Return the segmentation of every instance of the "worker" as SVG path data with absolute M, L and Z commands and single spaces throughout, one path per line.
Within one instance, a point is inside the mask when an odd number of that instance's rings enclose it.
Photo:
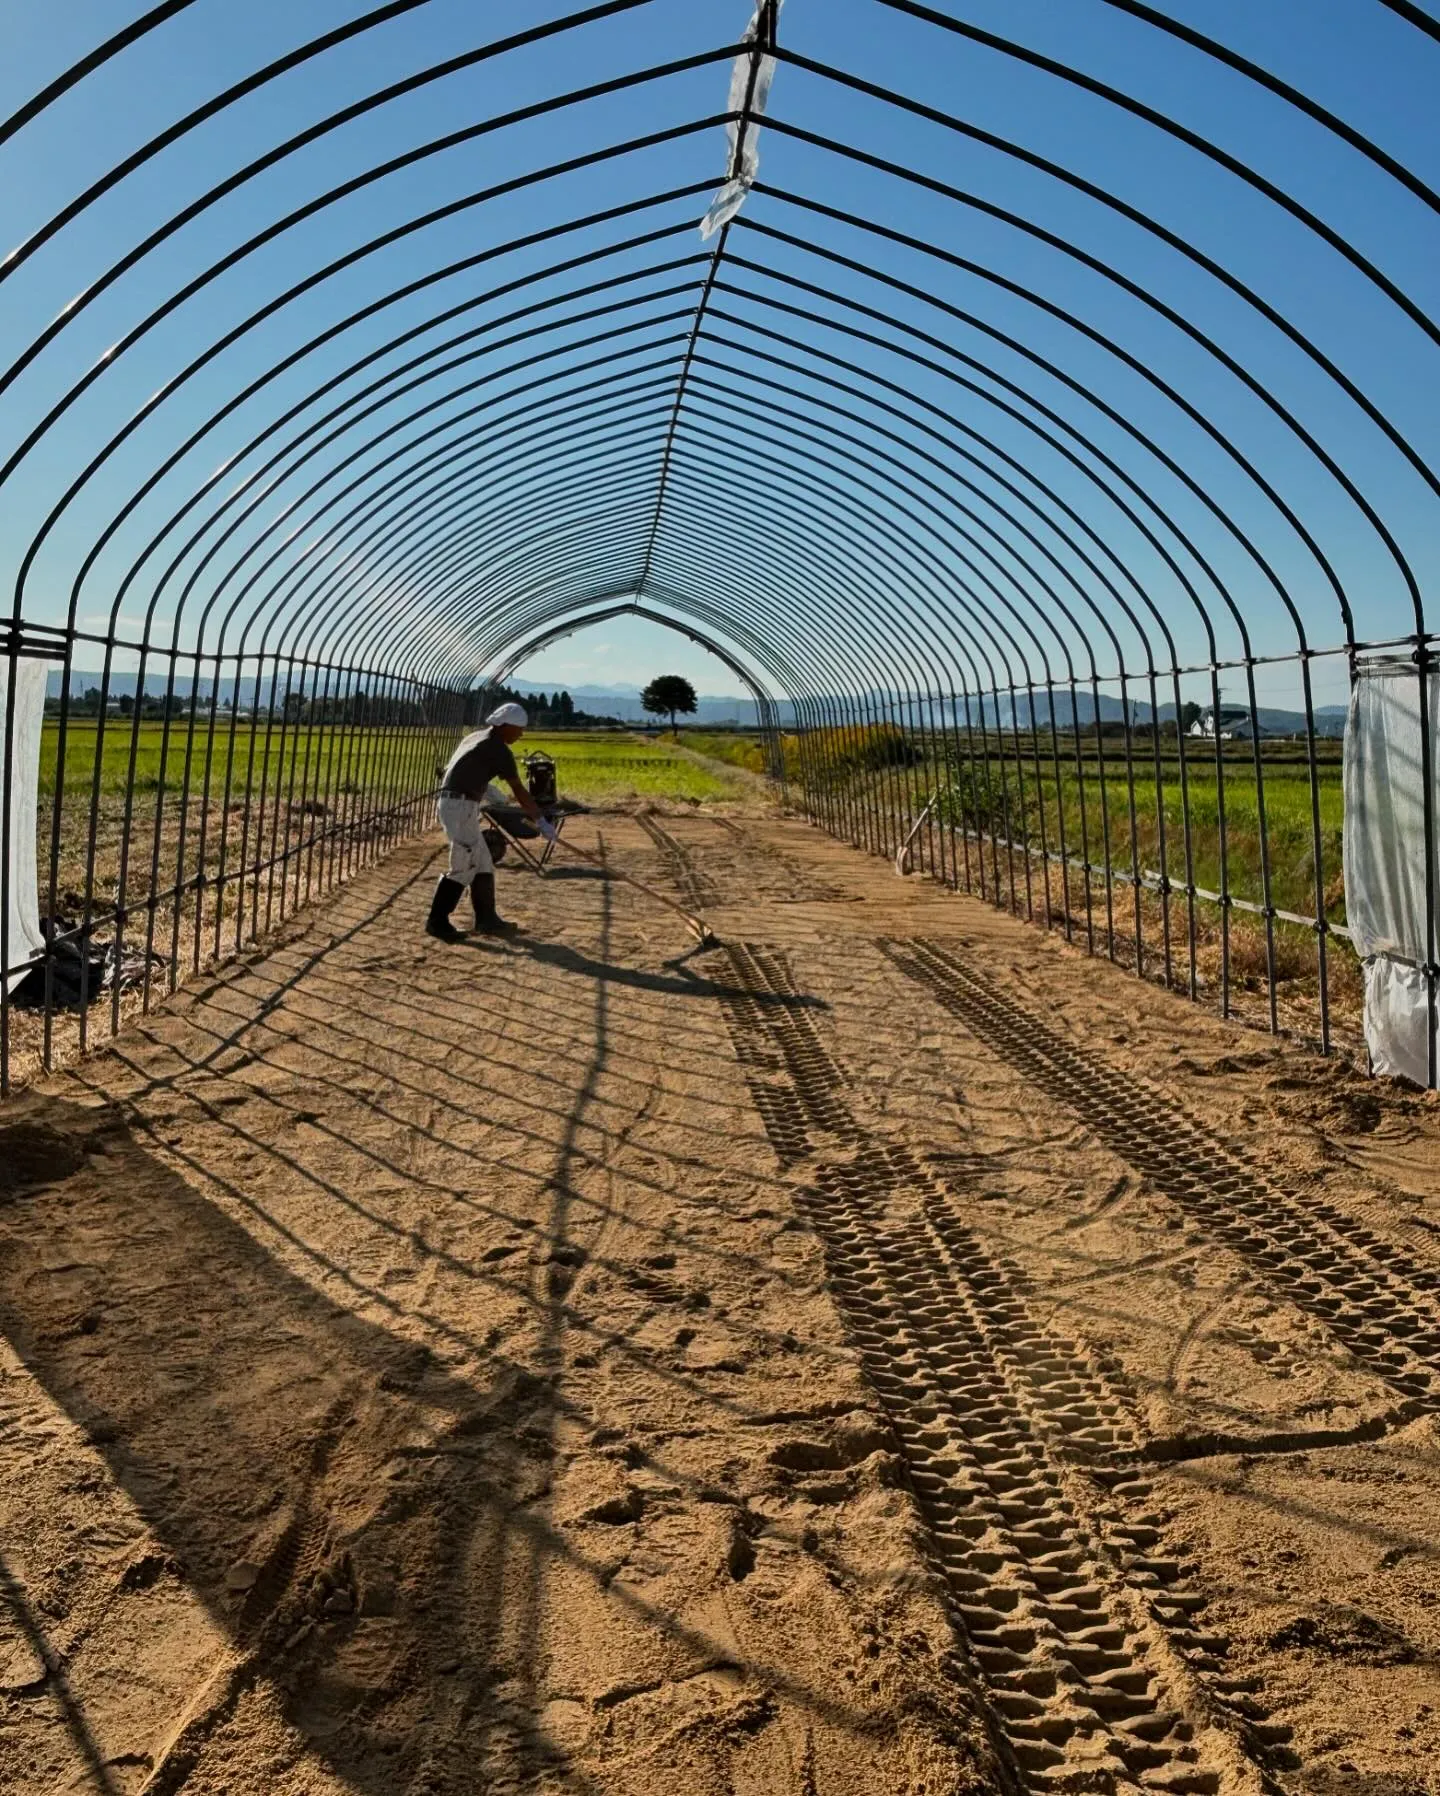
M 426 926 L 426 934 L 450 944 L 463 939 L 449 919 L 466 886 L 470 888 L 477 930 L 486 934 L 510 935 L 517 927 L 502 920 L 496 912 L 494 862 L 486 841 L 483 802 L 491 780 L 501 779 L 510 787 L 519 806 L 541 835 L 553 841 L 556 833 L 533 800 L 519 773 L 511 747 L 528 727 L 528 716 L 520 704 L 504 703 L 490 714 L 482 728 L 465 736 L 452 755 L 442 776 L 437 806 L 438 819 L 450 843 L 449 872 L 438 881 Z

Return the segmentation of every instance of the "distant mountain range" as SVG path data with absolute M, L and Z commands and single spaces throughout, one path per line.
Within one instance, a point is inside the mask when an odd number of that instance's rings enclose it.
M 579 685 L 566 688 L 579 708 L 635 722 L 646 718 L 636 687 L 621 685 Z M 1097 707 L 1093 695 L 1077 691 L 1073 713 L 1068 692 L 1037 693 L 1033 707 L 1033 723 L 1046 728 L 1053 714 L 1060 729 L 1070 728 L 1077 715 L 1082 728 L 1095 722 Z M 1032 707 L 1029 699 L 987 694 L 968 701 L 969 721 L 979 728 L 982 713 L 988 727 L 1031 728 Z M 699 696 L 699 710 L 691 722 L 757 727 L 757 708 L 753 700 L 741 697 Z M 1304 735 L 1304 715 L 1302 711 L 1262 706 L 1256 710 L 1262 732 L 1269 735 Z M 1334 705 L 1315 708 L 1314 723 L 1317 737 L 1342 737 L 1345 728 L 1346 706 Z M 1175 720 L 1175 704 L 1162 704 L 1154 714 L 1148 704 L 1133 699 L 1128 706 L 1131 723 L 1148 725 L 1157 714 L 1161 724 Z M 1122 723 L 1127 709 L 1120 700 L 1101 693 L 1097 714 L 1103 723 Z M 945 720 L 959 726 L 967 721 L 967 706 L 964 700 L 952 709 L 948 703 L 936 706 Z M 512 679 L 506 684 L 523 693 L 552 692 L 555 688 Z M 872 694 L 863 704 L 876 715 L 882 715 L 893 702 Z M 792 724 L 794 712 L 787 700 L 777 704 L 777 713 L 783 724 Z M 896 718 L 903 718 L 904 707 L 895 707 Z
M 651 721 L 640 702 L 640 689 L 633 685 L 586 685 L 566 687 L 580 710 L 625 721 Z M 727 724 L 755 727 L 757 716 L 755 701 L 742 697 L 708 695 L 699 697 L 699 710 L 691 722 L 714 725 Z M 165 672 L 146 674 L 144 688 L 147 695 L 162 699 L 168 688 L 187 701 L 195 684 L 191 677 L 177 676 L 169 688 Z M 238 692 L 233 678 L 220 682 L 221 701 L 234 697 L 241 709 L 252 709 L 256 702 L 256 681 L 252 676 L 240 682 Z M 70 690 L 73 698 L 101 685 L 101 670 L 71 669 Z M 110 676 L 108 690 L 112 699 L 137 693 L 137 674 L 115 671 Z M 526 694 L 552 693 L 560 687 L 517 679 L 506 682 L 513 689 Z M 51 670 L 47 683 L 47 697 L 59 699 L 64 681 L 60 670 Z M 269 705 L 271 692 L 269 674 L 260 679 L 260 703 Z M 209 700 L 214 682 L 202 679 L 200 689 L 202 702 Z M 277 698 L 284 700 L 284 683 L 277 688 Z M 786 706 L 781 715 L 790 716 Z
M 168 689 L 188 701 L 195 683 L 193 678 L 177 675 L 171 685 L 166 672 L 147 673 L 143 689 L 148 696 L 163 699 Z M 86 691 L 100 688 L 103 676 L 101 670 L 72 668 L 70 675 L 70 692 L 73 698 L 82 696 Z M 133 696 L 137 689 L 137 675 L 133 672 L 111 671 L 107 689 L 110 697 Z M 63 689 L 62 670 L 52 669 L 47 676 L 47 699 L 59 699 Z M 238 702 L 247 707 L 253 705 L 256 681 L 250 678 L 240 682 Z M 220 691 L 222 699 L 230 697 L 236 690 L 234 679 L 221 682 Z M 200 686 L 201 700 L 208 700 L 214 683 L 205 679 Z M 264 696 L 268 703 L 269 681 L 267 676 L 260 682 Z
M 1029 698 L 987 694 L 957 704 L 937 703 L 939 717 L 957 727 L 966 725 L 996 727 L 1030 729 L 1032 708 Z M 565 687 L 580 710 L 629 722 L 653 721 L 640 704 L 640 689 L 635 685 L 591 683 Z M 1068 692 L 1038 693 L 1033 701 L 1033 723 L 1043 728 L 1049 724 L 1052 712 L 1060 729 L 1069 728 L 1075 715 L 1085 727 L 1094 722 L 1097 708 L 1092 694 L 1078 691 L 1073 714 Z M 741 696 L 698 695 L 698 711 L 689 723 L 754 728 L 758 722 L 756 702 Z M 1304 717 L 1302 711 L 1261 706 L 1257 713 L 1262 731 L 1270 735 L 1304 734 Z M 1346 706 L 1328 705 L 1314 709 L 1316 735 L 1337 738 L 1344 736 Z M 237 694 L 233 679 L 221 683 L 221 700 L 234 696 L 243 710 L 255 705 L 255 680 L 242 680 Z M 100 684 L 101 671 L 74 669 L 71 674 L 71 693 L 77 696 Z M 1097 709 L 1101 722 L 1122 723 L 1125 712 L 1119 700 L 1101 693 Z M 109 687 L 112 697 L 136 693 L 136 675 L 113 672 Z M 505 684 L 526 695 L 551 694 L 561 687 L 513 678 Z M 1153 717 L 1150 705 L 1133 699 L 1129 706 L 1131 723 L 1148 725 Z M 894 702 L 873 694 L 861 702 L 861 709 L 882 717 Z M 167 688 L 166 675 L 146 674 L 145 691 L 152 696 L 163 696 Z M 794 713 L 789 701 L 779 701 L 775 710 L 782 725 L 793 725 Z M 182 699 L 189 699 L 193 680 L 177 676 L 173 689 Z M 48 697 L 60 697 L 61 674 L 52 670 L 48 682 Z M 1162 723 L 1175 719 L 1174 703 L 1160 706 L 1156 714 Z M 262 703 L 270 702 L 269 676 L 260 681 Z M 211 682 L 201 683 L 202 700 L 210 697 Z M 897 720 L 904 720 L 904 707 L 893 707 Z
M 1060 728 L 1070 727 L 1075 715 L 1084 727 L 1094 722 L 1097 708 L 1092 694 L 1077 692 L 1073 714 L 1069 693 L 1037 693 L 1033 708 L 1033 722 L 1047 727 L 1053 715 Z M 978 728 L 982 707 L 987 721 L 993 729 L 997 718 L 1003 726 L 1031 727 L 1032 706 L 1028 698 L 1011 699 L 987 694 L 983 700 L 970 700 L 970 716 Z M 1148 725 L 1156 715 L 1162 723 L 1174 721 L 1177 709 L 1173 703 L 1161 705 L 1155 713 L 1148 704 L 1133 699 L 1127 707 L 1119 700 L 1101 693 L 1098 705 L 1098 716 L 1103 723 L 1123 723 L 1128 708 L 1131 723 Z M 1273 735 L 1303 735 L 1306 724 L 1303 711 L 1259 705 L 1256 714 L 1262 732 Z M 1348 707 L 1341 705 L 1315 707 L 1313 724 L 1318 737 L 1343 737 Z M 956 706 L 956 721 L 964 721 L 966 705 Z
M 643 710 L 638 686 L 622 684 L 611 685 L 589 684 L 578 685 L 548 684 L 512 678 L 504 682 L 508 687 L 527 695 L 567 690 L 578 708 L 593 714 L 611 716 L 626 721 L 657 721 Z M 698 708 L 695 715 L 685 721 L 696 724 L 733 724 L 755 728 L 758 709 L 753 700 L 744 696 L 697 695 Z

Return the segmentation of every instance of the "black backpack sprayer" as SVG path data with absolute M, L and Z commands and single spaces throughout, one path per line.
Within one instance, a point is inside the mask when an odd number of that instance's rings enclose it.
M 558 804 L 557 768 L 554 759 L 541 751 L 534 751 L 525 757 L 526 784 L 537 806 L 548 815 Z

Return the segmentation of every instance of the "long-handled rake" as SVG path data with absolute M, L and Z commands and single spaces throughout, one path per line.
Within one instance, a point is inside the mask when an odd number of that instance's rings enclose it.
M 894 865 L 896 874 L 904 878 L 909 872 L 911 848 L 914 842 L 939 802 L 940 794 L 936 793 L 931 796 L 902 843 L 895 857 Z
M 702 948 L 718 945 L 716 936 L 702 917 L 689 913 L 679 904 L 632 875 L 610 866 L 598 857 L 557 835 L 554 844 L 612 877 L 620 878 L 681 917 Z M 487 813 L 486 826 L 495 828 L 534 870 L 542 877 L 546 877 L 546 870 L 520 839 L 516 838 L 492 813 Z

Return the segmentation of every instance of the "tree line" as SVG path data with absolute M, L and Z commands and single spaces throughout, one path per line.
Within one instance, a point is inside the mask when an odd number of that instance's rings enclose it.
M 373 693 L 361 690 L 340 694 L 308 694 L 299 689 L 277 692 L 274 703 L 240 704 L 240 718 L 259 723 L 312 724 L 366 724 L 375 726 L 424 725 L 433 721 L 425 706 L 417 699 L 390 693 Z M 211 691 L 203 690 L 193 697 L 188 693 L 145 693 L 138 698 L 138 712 L 143 720 L 187 722 L 193 709 L 198 723 L 208 719 L 214 699 Z M 137 697 L 130 692 L 110 693 L 104 704 L 98 686 L 70 696 L 69 715 L 73 718 L 98 717 L 101 713 L 129 720 L 137 713 Z M 236 709 L 235 696 L 227 694 L 215 706 L 220 723 L 228 723 Z M 46 715 L 57 716 L 62 704 L 58 696 L 46 698 Z
M 517 703 L 526 711 L 531 727 L 540 730 L 573 727 L 579 728 L 613 724 L 622 721 L 610 715 L 590 713 L 576 706 L 568 690 L 558 690 L 550 694 L 544 692 L 526 693 L 500 684 L 477 690 L 467 695 L 466 723 L 473 727 L 492 711 L 505 703 Z

